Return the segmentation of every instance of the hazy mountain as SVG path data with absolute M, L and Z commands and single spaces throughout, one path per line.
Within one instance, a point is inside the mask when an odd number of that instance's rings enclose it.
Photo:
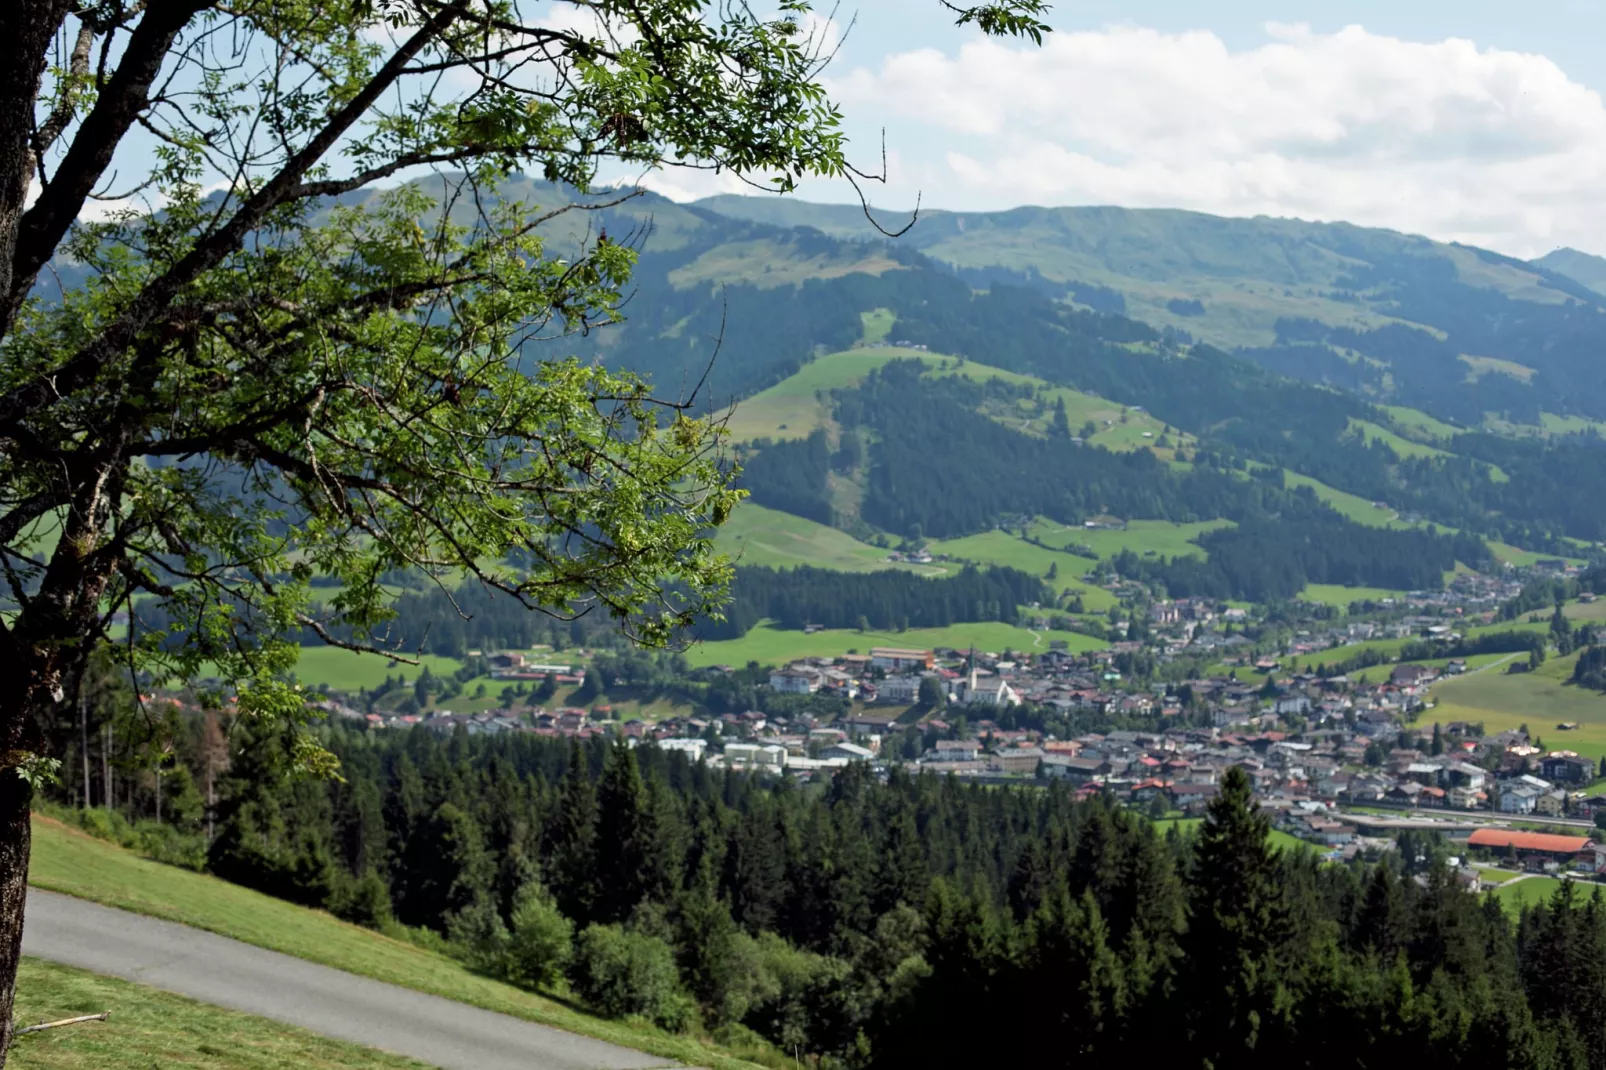
M 1584 253 L 1571 248 L 1563 247 L 1534 260 L 1533 264 L 1568 277 L 1597 292 L 1606 293 L 1606 258 Z

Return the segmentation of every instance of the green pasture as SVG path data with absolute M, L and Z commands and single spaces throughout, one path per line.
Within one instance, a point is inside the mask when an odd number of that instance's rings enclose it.
M 835 528 L 750 502 L 744 502 L 737 507 L 715 537 L 716 546 L 740 565 L 786 568 L 804 565 L 854 572 L 860 572 L 903 567 L 926 575 L 939 576 L 949 571 L 942 566 L 899 565 L 887 560 L 888 551 L 859 541 Z
M 738 639 L 711 641 L 695 644 L 686 651 L 688 662 L 694 666 L 724 664 L 740 666 L 752 661 L 765 665 L 780 665 L 802 657 L 836 657 L 854 650 L 866 655 L 872 647 L 931 649 L 942 647 L 964 650 L 974 645 L 979 650 L 996 653 L 1009 649 L 1019 652 L 1047 652 L 1052 640 L 1064 640 L 1071 651 L 1088 651 L 1108 646 L 1105 642 L 1079 633 L 1052 631 L 1034 632 L 997 621 L 957 624 L 944 628 L 913 628 L 903 632 L 861 631 L 850 629 L 830 629 L 808 634 L 798 630 L 777 629 L 763 622 Z
M 315 688 L 324 683 L 332 689 L 356 692 L 360 688 L 371 689 L 381 684 L 387 676 L 404 678 L 414 682 L 425 665 L 436 677 L 448 677 L 462 667 L 460 660 L 434 655 L 403 655 L 419 664 L 413 665 L 381 655 L 360 653 L 336 647 L 322 646 L 303 646 L 294 671 L 298 681 L 308 688 Z
M 1230 521 L 1220 520 L 1186 523 L 1152 520 L 1130 520 L 1123 529 L 1090 529 L 1078 526 L 1068 526 L 1040 517 L 1028 531 L 1048 545 L 1059 547 L 1078 544 L 1087 546 L 1102 559 L 1112 558 L 1125 549 L 1146 557 L 1204 556 L 1205 551 L 1192 541 L 1202 534 L 1233 525 Z
M 1405 528 L 1409 526 L 1398 520 L 1397 515 L 1392 509 L 1376 507 L 1371 501 L 1338 489 L 1307 476 L 1285 470 L 1285 484 L 1291 488 L 1306 486 L 1311 487 L 1318 497 L 1340 514 L 1357 523 L 1375 527 Z
M 1349 587 L 1337 585 L 1317 584 L 1309 584 L 1300 593 L 1298 598 L 1303 601 L 1343 608 L 1356 601 L 1379 601 L 1390 598 L 1398 600 L 1404 597 L 1404 592 L 1372 587 Z
M 1381 406 L 1397 429 L 1419 437 L 1443 441 L 1451 439 L 1462 431 L 1453 425 L 1437 419 L 1420 410 L 1404 406 L 1392 405 Z
M 1550 749 L 1569 749 L 1596 759 L 1606 754 L 1606 695 L 1567 683 L 1577 658 L 1577 653 L 1564 657 L 1552 657 L 1536 671 L 1512 674 L 1497 669 L 1442 681 L 1431 689 L 1436 707 L 1423 715 L 1423 721 L 1481 721 L 1490 733 L 1527 725 L 1532 734 L 1541 737 Z M 1578 729 L 1559 731 L 1557 723 L 1577 722 Z

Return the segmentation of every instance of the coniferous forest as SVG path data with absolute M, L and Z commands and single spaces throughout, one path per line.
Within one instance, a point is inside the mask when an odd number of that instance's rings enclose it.
M 1426 842 L 1380 863 L 1323 863 L 1307 849 L 1272 849 L 1243 772 L 1231 770 L 1198 833 L 1160 835 L 1142 816 L 1063 789 L 988 788 L 895 768 L 883 783 L 862 766 L 844 768 L 822 788 L 710 769 L 658 748 L 604 740 L 331 731 L 345 779 L 325 782 L 283 777 L 283 753 L 272 738 L 236 746 L 206 864 L 226 878 L 369 925 L 433 931 L 481 968 L 530 987 L 563 979 L 594 1010 L 737 1038 L 751 1032 L 831 1066 L 1078 1065 L 1099 1057 L 1216 1066 L 1606 1068 L 1606 903 L 1564 881 L 1554 900 L 1511 917 L 1493 897 L 1469 896 L 1442 866 L 1443 849 Z

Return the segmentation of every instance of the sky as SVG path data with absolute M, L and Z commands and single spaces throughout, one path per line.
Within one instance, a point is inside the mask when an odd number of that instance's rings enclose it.
M 1307 1 L 1060 0 L 1047 18 L 1054 30 L 1041 48 L 952 28 L 936 0 L 862 0 L 843 3 L 819 32 L 846 35 L 824 80 L 844 112 L 856 163 L 878 170 L 885 136 L 888 181 L 866 188 L 876 208 L 927 206 L 979 212 L 1032 204 L 1184 208 L 1233 216 L 1273 215 L 1386 227 L 1530 257 L 1567 245 L 1606 256 L 1606 0 L 1552 0 L 1548 3 L 1479 0 Z M 643 184 L 680 199 L 717 192 L 751 192 L 726 176 L 672 173 L 648 176 Z M 823 202 L 855 199 L 846 184 L 812 180 L 798 195 Z

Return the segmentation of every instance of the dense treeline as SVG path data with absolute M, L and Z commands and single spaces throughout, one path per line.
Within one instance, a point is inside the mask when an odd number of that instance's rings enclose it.
M 1011 392 L 1008 384 L 979 384 L 960 376 L 924 376 L 925 361 L 894 361 L 867 377 L 860 387 L 835 394 L 835 413 L 842 427 L 865 430 L 871 436 L 869 487 L 860 512 L 867 522 L 910 535 L 949 536 L 987 529 L 1004 516 L 1041 514 L 1070 525 L 1107 512 L 1120 517 L 1188 521 L 1226 517 L 1236 524 L 1200 537 L 1210 556 L 1161 561 L 1124 554 L 1114 562 L 1120 574 L 1163 582 L 1172 594 L 1265 601 L 1295 596 L 1309 582 L 1435 589 L 1457 561 L 1480 566 L 1489 560 L 1488 551 L 1476 537 L 1367 527 L 1348 521 L 1304 490 L 1286 490 L 1280 469 L 1259 469 L 1251 476 L 1215 467 L 1203 452 L 1190 472 L 1176 473 L 1146 451 L 1118 453 L 1056 437 L 1035 438 L 979 413 L 976 406 L 992 391 Z M 822 471 L 829 462 L 823 442 L 809 457 Z
M 828 525 L 834 521 L 828 482 L 832 457 L 825 432 L 817 428 L 805 438 L 772 442 L 764 439 L 744 455 L 741 484 L 757 503 Z
M 1264 602 L 1294 597 L 1308 584 L 1384 587 L 1403 590 L 1438 589 L 1443 585 L 1443 575 L 1459 562 L 1482 566 L 1489 562 L 1489 552 L 1480 540 L 1461 534 L 1447 536 L 1419 530 L 1393 530 L 1354 524 L 1306 501 L 1286 514 L 1201 534 L 1195 541 L 1208 552 L 1208 557 L 1180 556 L 1170 559 L 1143 558 L 1126 549 L 1111 562 L 1119 574 L 1160 583 L 1172 597 L 1238 598 Z
M 438 931 L 483 968 L 536 987 L 567 977 L 571 992 L 604 1013 L 645 1015 L 670 1028 L 707 1028 L 733 1038 L 755 1033 L 839 1066 L 1072 1065 L 1099 1058 L 1218 1066 L 1606 1068 L 1606 905 L 1569 883 L 1514 924 L 1495 898 L 1470 895 L 1442 868 L 1441 851 L 1403 851 L 1398 865 L 1322 865 L 1312 851 L 1271 850 L 1242 771 L 1230 772 L 1197 839 L 1160 838 L 1145 820 L 1097 801 L 1077 804 L 1066 790 L 989 789 L 896 771 L 882 784 L 860 766 L 841 771 L 821 792 L 711 771 L 673 755 L 594 740 L 584 746 L 530 736 L 440 738 L 421 731 L 408 734 L 332 734 L 345 780 L 315 783 L 282 777 L 275 747 L 236 745 L 208 865 L 232 879 L 372 925 L 397 921 Z
M 700 625 L 697 634 L 706 639 L 739 637 L 766 617 L 782 628 L 799 629 L 811 624 L 832 628 L 865 627 L 876 630 L 941 627 L 961 622 L 1017 620 L 1019 607 L 1036 602 L 1053 602 L 1053 592 L 1037 577 L 1009 567 L 977 568 L 969 565 L 955 575 L 933 579 L 897 569 L 858 574 L 810 567 L 788 569 L 738 568 L 731 587 L 732 599 L 725 612 L 725 620 Z

